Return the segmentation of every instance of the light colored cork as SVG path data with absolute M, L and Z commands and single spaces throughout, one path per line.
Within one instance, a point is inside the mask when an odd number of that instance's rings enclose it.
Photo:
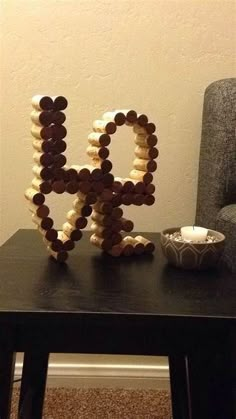
M 96 246 L 97 247 L 105 251 L 109 251 L 112 247 L 112 241 L 109 239 L 104 239 L 100 237 L 95 234 L 93 234 L 90 238 L 90 242 Z
M 106 159 L 109 155 L 109 149 L 105 147 L 88 146 L 86 150 L 88 156 L 92 158 L 97 158 Z
M 135 149 L 135 154 L 138 158 L 145 159 L 153 159 L 157 158 L 158 154 L 158 150 L 154 147 L 150 147 L 150 148 L 138 146 Z
M 149 253 L 153 253 L 155 249 L 155 247 L 154 243 L 140 235 L 139 235 L 135 237 L 135 241 L 136 240 L 141 243 L 144 244 L 145 250 L 145 252 Z
M 110 122 L 102 120 L 95 120 L 93 123 L 93 130 L 96 132 L 106 133 L 110 135 L 110 134 L 114 134 L 116 131 L 116 125 L 114 122 Z
M 109 145 L 111 141 L 111 139 L 109 135 L 103 133 L 103 134 L 95 132 L 91 132 L 88 137 L 88 141 L 92 146 L 96 146 L 98 147 L 102 146 L 105 147 Z
M 154 135 L 138 134 L 137 136 L 136 134 L 134 141 L 138 146 L 146 148 L 150 147 L 154 147 L 157 143 L 158 141 L 156 135 Z
M 156 170 L 157 166 L 156 162 L 153 160 L 149 160 L 136 158 L 133 162 L 133 166 L 135 170 L 150 172 L 154 172 Z

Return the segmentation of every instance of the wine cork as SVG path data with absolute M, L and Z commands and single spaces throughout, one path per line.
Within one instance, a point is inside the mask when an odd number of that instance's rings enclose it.
M 156 129 L 156 128 L 155 124 L 151 123 L 147 123 L 145 126 L 141 126 L 138 124 L 134 124 L 133 127 L 133 131 L 138 134 L 148 134 L 150 135 L 154 133 Z
M 32 187 L 37 190 L 43 194 L 48 194 L 52 191 L 52 187 L 50 182 L 48 181 L 43 181 L 43 180 L 38 178 L 34 178 L 32 181 Z
M 55 229 L 43 230 L 39 225 L 38 228 L 37 228 L 40 233 L 50 242 L 55 241 L 57 238 L 58 234 L 56 230 Z
M 137 146 L 135 149 L 135 154 L 138 158 L 147 159 L 154 159 L 158 157 L 158 149 L 154 147 L 152 147 L 150 148 Z
M 48 111 L 53 109 L 53 101 L 51 97 L 42 95 L 34 95 L 32 99 L 32 106 L 37 110 L 41 111 L 45 110 Z
M 51 241 L 47 240 L 45 236 L 43 237 L 43 241 L 47 246 L 48 248 L 48 246 L 55 252 L 60 252 L 58 251 L 63 250 L 63 245 L 62 241 L 58 239 Z
M 67 182 L 66 185 L 66 192 L 71 193 L 69 194 L 74 194 L 78 192 L 79 190 L 79 182 L 78 182 L 74 180 Z
M 142 171 L 138 170 L 132 170 L 130 173 L 130 178 L 133 179 L 137 180 L 142 181 L 146 184 L 147 184 L 151 183 L 153 179 L 153 175 L 149 172 Z
M 105 187 L 104 186 L 103 182 L 101 181 L 94 181 L 90 184 L 91 186 L 91 190 L 95 192 L 97 193 L 95 194 L 101 194 L 103 191 Z
M 150 183 L 151 184 L 145 185 L 145 193 L 149 195 L 150 195 L 154 194 L 155 190 L 155 185 Z
M 86 194 L 90 192 L 92 188 L 92 186 L 91 182 L 87 181 L 82 181 L 78 183 L 79 188 L 78 190 L 82 192 L 84 194 Z
M 61 140 L 66 137 L 67 133 L 67 131 L 64 125 L 53 125 L 52 128 L 52 138 L 56 140 Z
M 63 167 L 66 163 L 66 157 L 62 154 L 57 154 L 53 156 L 53 167 L 55 168 L 59 168 Z
M 139 206 L 143 205 L 145 200 L 145 196 L 142 194 L 133 194 L 132 197 L 133 201 L 132 199 L 132 202 L 134 205 Z
M 156 127 L 154 123 L 149 122 L 149 123 L 145 125 L 146 132 L 150 135 L 154 133 L 156 131 Z
M 112 233 L 109 227 L 105 227 L 95 222 L 94 221 L 91 225 L 91 231 L 97 235 L 98 236 L 105 239 L 110 238 Z
M 78 198 L 76 198 L 73 202 L 72 207 L 73 205 L 73 209 L 77 212 L 77 214 L 82 216 L 87 217 L 92 214 L 92 207 L 89 205 L 85 205 L 83 200 L 82 202 L 79 198 Z
M 48 242 L 45 244 L 49 244 L 50 248 L 51 246 L 52 251 L 59 252 L 63 251 L 61 250 L 67 250 L 63 248 L 63 244 L 61 240 L 57 239 L 54 241 L 50 242 L 46 241 Z
M 112 203 L 108 201 L 107 202 L 103 202 L 97 201 L 94 205 L 94 210 L 102 214 L 111 214 L 111 213 L 113 209 Z
M 88 168 L 83 166 L 78 165 L 74 165 L 70 167 L 74 170 L 76 170 L 78 177 L 78 179 L 85 181 L 89 180 L 90 178 L 90 172 Z
M 130 220 L 123 218 L 122 217 L 120 221 L 122 222 L 122 230 L 126 232 L 130 232 L 132 231 L 134 227 L 134 223 Z
M 109 254 L 114 257 L 118 257 L 121 256 L 123 248 L 122 250 L 122 246 L 121 248 L 120 244 L 116 245 L 113 245 L 111 250 L 108 251 Z
M 60 263 L 64 263 L 68 258 L 68 253 L 64 250 L 62 250 L 58 252 L 53 251 L 49 245 L 47 248 L 47 249 L 50 254 L 56 261 Z
M 41 218 L 36 215 L 37 214 L 32 214 L 32 221 L 36 224 L 41 228 L 44 230 L 50 230 L 52 228 L 53 224 L 53 220 L 49 217 Z
M 68 222 L 72 225 L 76 227 L 76 229 L 82 229 L 86 227 L 87 223 L 87 219 L 84 217 L 80 215 L 74 210 L 70 210 L 67 214 L 66 219 L 67 217 Z
M 34 165 L 32 169 L 34 175 L 39 178 L 43 180 L 49 180 L 53 178 L 53 173 L 51 169 L 50 168 L 36 165 Z
M 67 109 L 68 103 L 67 99 L 63 96 L 54 96 L 52 97 L 53 103 L 53 107 L 54 111 L 59 111 Z
M 134 249 L 133 245 L 130 244 L 125 242 L 123 239 L 120 244 L 120 245 L 122 248 L 122 255 L 126 256 L 130 256 L 133 255 L 134 251 Z
M 123 187 L 123 183 L 118 180 L 116 180 L 116 177 L 111 187 L 113 192 L 118 193 L 120 193 L 121 192 Z
M 113 219 L 108 215 L 99 213 L 94 210 L 93 211 L 91 216 L 92 220 L 101 225 L 105 227 L 110 227 L 112 225 L 113 221 Z
M 72 168 L 64 167 L 64 168 L 66 172 L 67 177 L 68 175 L 68 180 L 72 180 L 71 181 L 77 180 L 78 176 L 78 175 L 76 170 Z
M 98 181 L 102 179 L 102 171 L 99 167 L 95 167 L 91 165 L 88 166 L 88 167 L 90 171 L 90 176 L 93 181 Z
M 146 135 L 147 137 L 147 132 L 145 128 L 145 127 L 138 125 L 140 124 L 135 123 L 133 126 L 133 129 L 134 133 L 142 135 Z
M 122 235 L 118 232 L 113 232 L 111 236 L 112 246 L 116 245 L 122 242 Z
M 116 207 L 112 209 L 112 211 L 111 215 L 113 219 L 119 219 L 123 216 L 123 212 L 122 208 L 118 207 Z
M 37 125 L 42 126 L 48 126 L 52 123 L 53 117 L 53 113 L 50 111 L 39 111 L 33 110 L 30 115 L 32 122 Z
M 126 194 L 122 194 L 121 197 L 122 204 L 128 206 L 132 204 L 133 202 L 133 194 L 131 193 L 124 193 Z
M 37 125 L 32 125 L 31 130 L 31 132 L 32 136 L 38 139 L 45 140 L 49 140 L 51 137 L 52 139 L 52 130 L 51 126 L 42 127 Z
M 55 111 L 57 112 L 53 112 L 52 117 L 52 122 L 57 125 L 61 125 L 65 122 L 66 118 L 66 117 L 64 113 L 60 111 Z
M 131 244 L 133 247 L 135 243 L 139 243 L 131 236 L 125 236 L 123 239 L 124 242 L 128 244 Z
M 109 122 L 102 120 L 95 120 L 93 123 L 93 130 L 96 132 L 106 133 L 106 134 L 110 135 L 115 133 L 116 131 L 116 124 L 113 122 Z
M 84 229 L 87 225 L 88 222 L 86 218 L 82 216 L 79 216 L 75 222 L 75 225 L 76 229 L 80 230 Z
M 122 194 L 123 193 L 129 193 L 134 191 L 134 182 L 133 184 L 132 180 L 123 180 Z
M 149 172 L 153 172 L 155 171 L 157 167 L 157 163 L 153 160 L 149 160 L 136 158 L 133 162 L 133 166 L 135 170 L 145 171 Z
M 157 136 L 152 134 L 153 135 L 136 135 L 134 140 L 137 145 L 141 147 L 147 148 L 148 147 L 154 147 L 157 143 L 158 141 Z
M 121 193 L 116 193 L 118 194 L 113 194 L 113 197 L 111 202 L 112 202 L 113 207 L 119 207 L 122 203 L 122 197 Z
M 96 158 L 106 159 L 109 155 L 109 149 L 105 147 L 88 146 L 86 150 L 89 157 Z
M 104 239 L 100 237 L 95 234 L 93 234 L 90 238 L 90 242 L 96 246 L 97 247 L 105 251 L 109 251 L 112 247 L 112 241 L 109 239 Z
M 118 232 L 122 231 L 122 223 L 121 219 L 113 219 L 112 217 L 112 223 L 110 227 L 111 231 L 114 232 Z
M 65 172 L 64 168 L 53 168 L 53 172 L 54 178 L 58 180 L 62 180 L 62 179 L 66 182 L 70 181 L 69 180 L 69 177 L 67 175 L 66 170 Z
M 106 159 L 107 160 L 102 160 L 93 158 L 92 161 L 93 166 L 97 168 L 100 168 L 102 172 L 102 174 L 111 172 L 112 167 L 112 163 L 111 161 Z
M 101 201 L 111 201 L 113 197 L 113 193 L 111 189 L 105 188 L 98 197 L 98 200 Z
M 136 240 L 139 242 L 143 243 L 145 248 L 145 253 L 153 253 L 155 249 L 155 245 L 151 241 L 147 239 L 142 236 L 139 235 L 135 237 L 135 241 Z
M 97 200 L 97 196 L 95 192 L 90 192 L 87 194 L 83 194 L 82 192 L 78 191 L 77 195 L 81 200 L 82 201 L 85 203 L 83 204 L 90 205 L 94 204 Z
M 77 166 L 78 174 L 80 180 L 89 180 L 91 179 L 95 181 L 97 180 L 101 180 L 102 176 L 102 171 L 98 166 L 97 168 L 91 165 L 86 165 L 82 166 Z M 71 166 L 74 168 L 76 168 L 76 166 Z
M 66 186 L 64 180 L 57 180 L 52 183 L 52 189 L 55 193 L 60 194 L 64 193 L 66 189 Z
M 45 202 L 45 198 L 43 194 L 38 192 L 38 191 L 33 188 L 28 188 L 25 192 L 25 198 L 34 204 L 39 206 L 43 204 Z
M 61 240 L 57 239 L 53 241 L 48 241 L 44 235 L 43 240 L 43 242 L 48 246 L 55 252 L 58 252 L 65 249 L 63 249 L 63 244 Z
M 137 124 L 141 126 L 143 126 L 147 125 L 148 121 L 148 117 L 144 114 L 139 114 L 137 117 Z
M 63 250 L 68 251 L 70 251 L 74 249 L 75 245 L 74 241 L 69 238 L 63 231 L 58 231 L 58 237 L 62 243 L 63 247 Z
M 64 234 L 68 237 L 73 241 L 79 241 L 82 237 L 82 233 L 80 229 L 77 229 L 72 225 L 68 222 L 67 222 L 62 225 Z
M 59 154 L 64 152 L 66 150 L 67 146 L 66 142 L 63 140 L 54 140 L 52 144 L 52 148 L 54 152 Z
M 124 179 L 119 177 L 115 177 L 114 181 L 117 182 L 121 183 L 122 185 L 122 192 L 124 193 L 128 193 L 133 191 L 134 189 L 134 184 L 132 180 L 130 179 Z
M 155 197 L 152 195 L 147 195 L 145 196 L 144 197 L 144 204 L 148 206 L 150 206 L 154 204 L 155 202 Z
M 90 134 L 89 134 L 88 138 L 88 142 L 93 146 L 101 147 L 105 147 L 109 145 L 111 141 L 111 137 L 107 134 L 103 134 L 95 132 L 94 132 Z
M 144 244 L 140 242 L 134 238 L 130 236 L 125 236 L 123 240 L 128 244 L 131 244 L 133 246 L 134 252 L 135 254 L 140 255 L 144 253 L 145 252 L 145 248 Z
M 50 211 L 48 206 L 44 205 L 42 205 L 38 206 L 31 202 L 30 202 L 28 207 L 30 211 L 36 215 L 36 216 L 40 218 L 44 218 L 48 217 Z
M 132 110 L 127 110 L 128 109 L 124 110 L 120 110 L 115 112 L 120 112 L 124 114 L 126 118 L 126 121 L 131 124 L 132 124 L 137 121 L 137 115 L 136 111 Z
M 105 187 L 111 187 L 114 181 L 114 177 L 113 174 L 109 173 L 105 173 L 107 174 L 103 174 L 101 180 L 103 183 Z
M 134 192 L 140 194 L 146 193 L 145 192 L 146 185 L 141 181 L 139 181 L 133 180 L 134 186 Z
M 44 153 L 36 152 L 33 154 L 33 158 L 35 162 L 39 165 L 46 167 L 47 167 L 51 166 L 54 160 L 52 155 L 49 153 Z
M 126 118 L 126 116 L 121 112 L 114 111 L 112 112 L 107 112 L 103 114 L 103 119 L 107 121 L 114 122 L 117 126 L 121 126 L 125 124 Z
M 43 140 L 34 140 L 32 144 L 34 149 L 37 151 L 47 153 L 51 152 L 53 150 L 53 146 L 50 140 L 49 141 Z

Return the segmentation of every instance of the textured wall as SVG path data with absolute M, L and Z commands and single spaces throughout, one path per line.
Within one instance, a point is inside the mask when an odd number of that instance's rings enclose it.
M 87 137 L 93 120 L 100 117 L 103 111 L 118 107 L 132 107 L 147 114 L 157 124 L 160 147 L 159 167 L 155 179 L 157 186 L 157 203 L 151 208 L 128 208 L 127 213 L 132 216 L 139 230 L 157 231 L 165 227 L 190 223 L 194 219 L 203 91 L 212 80 L 234 76 L 233 62 L 235 51 L 235 37 L 233 40 L 233 27 L 235 23 L 235 2 L 224 0 L 144 0 L 1 0 L 2 33 L 1 48 L 1 154 L 0 193 L 2 217 L 0 228 L 0 242 L 4 241 L 12 233 L 19 228 L 33 226 L 22 194 L 31 181 L 32 155 L 29 114 L 31 109 L 30 98 L 36 93 L 63 94 L 70 100 L 67 113 L 68 141 L 68 163 L 82 163 L 87 159 L 85 152 Z M 131 133 L 123 127 L 113 140 L 112 155 L 115 161 L 114 168 L 117 175 L 127 174 L 132 160 L 134 147 Z M 58 196 L 49 200 L 54 203 L 54 211 L 59 224 L 63 221 L 64 212 L 70 207 L 71 197 Z

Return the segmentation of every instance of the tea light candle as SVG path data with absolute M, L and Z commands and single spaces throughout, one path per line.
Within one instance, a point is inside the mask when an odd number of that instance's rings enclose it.
M 183 240 L 196 242 L 205 241 L 207 237 L 208 229 L 202 227 L 192 226 L 181 227 L 181 233 Z

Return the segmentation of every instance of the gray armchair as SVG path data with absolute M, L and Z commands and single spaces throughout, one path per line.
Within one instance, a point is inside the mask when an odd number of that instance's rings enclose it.
M 236 272 L 236 78 L 231 78 L 217 81 L 208 86 L 205 92 L 203 112 L 202 131 L 202 135 L 200 153 L 198 187 L 196 218 L 196 225 L 204 226 L 222 232 L 226 237 L 226 245 L 222 261 L 232 270 Z

